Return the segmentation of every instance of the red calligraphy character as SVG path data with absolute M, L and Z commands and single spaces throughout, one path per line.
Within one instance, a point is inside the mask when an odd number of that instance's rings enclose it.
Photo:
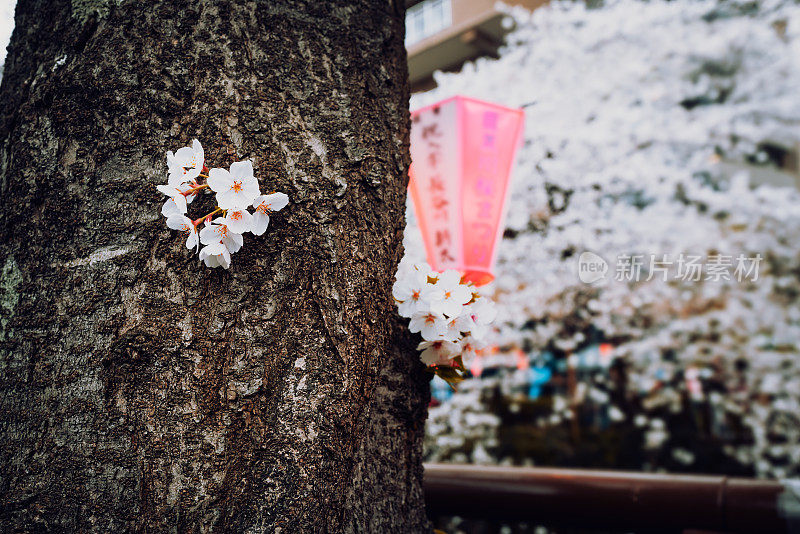
M 488 251 L 487 247 L 481 246 L 474 246 L 472 249 L 473 261 L 479 263 L 483 263 L 488 261 Z
M 449 205 L 449 201 L 445 198 L 437 195 L 433 197 L 432 202 L 434 209 L 439 210 L 445 209 Z
M 483 128 L 490 130 L 494 130 L 497 128 L 498 112 L 485 112 L 482 118 L 482 122 Z
M 426 143 L 426 148 L 430 151 L 437 151 L 437 152 L 441 150 L 441 144 L 436 141 L 431 140 L 427 140 Z
M 439 259 L 440 259 L 439 263 L 442 264 L 447 263 L 451 263 L 455 262 L 455 260 L 450 254 L 448 250 L 449 249 L 444 248 L 439 251 Z
M 487 240 L 492 238 L 492 228 L 489 224 L 483 223 L 473 223 L 471 226 L 476 232 L 479 238 L 479 239 L 483 239 Z
M 439 128 L 437 123 L 435 123 L 430 125 L 424 126 L 422 132 L 422 138 L 427 140 L 432 137 L 436 137 L 438 138 L 442 136 L 442 134 Z
M 491 218 L 492 214 L 492 203 L 484 201 L 478 203 L 478 217 L 483 218 Z
M 436 247 L 439 248 L 445 245 L 450 245 L 451 241 L 449 230 L 445 229 L 446 230 L 435 231 L 435 239 Z
M 493 192 L 493 182 L 491 179 L 483 177 L 479 177 L 476 183 L 476 189 L 478 193 L 484 196 L 492 196 Z

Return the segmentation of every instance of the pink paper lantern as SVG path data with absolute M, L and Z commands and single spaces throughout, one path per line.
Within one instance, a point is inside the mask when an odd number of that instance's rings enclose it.
M 436 270 L 457 269 L 463 273 L 466 280 L 482 286 L 495 278 L 492 272 L 495 263 L 497 247 L 504 227 L 506 199 L 514 156 L 523 132 L 524 111 L 460 96 L 456 96 L 413 112 L 410 145 L 412 164 L 409 170 L 411 195 L 424 241 L 429 264 Z

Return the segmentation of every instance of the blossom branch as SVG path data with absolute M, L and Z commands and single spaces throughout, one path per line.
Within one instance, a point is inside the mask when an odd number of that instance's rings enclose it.
M 199 257 L 209 267 L 229 268 L 232 254 L 240 250 L 243 244 L 243 234 L 249 232 L 261 236 L 266 230 L 269 220 L 269 214 L 279 211 L 288 204 L 288 196 L 282 193 L 261 194 L 258 182 L 253 173 L 253 166 L 250 160 L 232 163 L 229 170 L 217 168 L 210 169 L 205 165 L 203 149 L 199 141 L 194 140 L 191 147 L 183 147 L 175 153 L 167 152 L 168 180 L 167 185 L 160 185 L 156 188 L 169 197 L 161 208 L 169 228 L 183 232 L 187 235 L 186 248 L 199 250 Z M 186 215 L 188 205 L 198 197 L 198 192 L 204 189 L 211 189 L 216 195 L 217 209 L 193 221 Z M 207 183 L 199 184 L 197 178 L 205 178 Z M 197 227 L 206 224 L 201 230 Z M 248 210 L 253 207 L 253 214 Z M 200 250 L 201 243 L 205 246 Z

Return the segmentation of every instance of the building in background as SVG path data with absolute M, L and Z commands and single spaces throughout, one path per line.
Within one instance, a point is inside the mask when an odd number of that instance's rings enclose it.
M 405 42 L 408 54 L 409 78 L 412 92 L 416 93 L 430 90 L 436 86 L 432 76 L 435 71 L 459 71 L 465 62 L 484 56 L 496 57 L 505 35 L 513 29 L 513 19 L 502 12 L 497 6 L 498 0 L 407 0 L 406 31 Z M 727 176 L 743 171 L 749 172 L 751 185 L 794 186 L 800 188 L 800 144 L 777 142 L 763 142 L 750 161 L 729 162 L 722 158 L 716 162 Z M 504 0 L 504 4 L 522 6 L 532 11 L 545 4 L 548 0 Z M 695 103 L 686 101 L 687 110 Z
M 406 20 L 406 46 L 408 51 L 409 73 L 412 92 L 426 91 L 436 86 L 431 74 L 437 70 L 451 71 L 458 70 L 466 62 L 482 56 L 495 56 L 504 36 L 513 28 L 513 22 L 496 7 L 496 0 L 408 0 Z M 544 4 L 547 0 L 504 0 L 506 4 L 523 6 L 532 10 Z

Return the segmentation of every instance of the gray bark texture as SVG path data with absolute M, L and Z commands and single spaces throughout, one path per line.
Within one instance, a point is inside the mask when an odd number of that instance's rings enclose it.
M 20 0 L 0 93 L 0 527 L 1 532 L 429 532 L 422 496 L 421 446 L 428 393 L 427 376 L 396 313 L 390 290 L 401 253 L 408 166 L 408 91 L 403 33 L 404 0 L 307 1 L 204 0 Z M 184 245 L 184 236 L 165 227 L 157 184 L 166 182 L 165 152 L 188 144 L 200 138 L 210 166 L 227 168 L 233 161 L 251 158 L 263 192 L 284 191 L 291 204 L 273 217 L 265 236 L 247 236 L 229 271 L 205 268 Z

